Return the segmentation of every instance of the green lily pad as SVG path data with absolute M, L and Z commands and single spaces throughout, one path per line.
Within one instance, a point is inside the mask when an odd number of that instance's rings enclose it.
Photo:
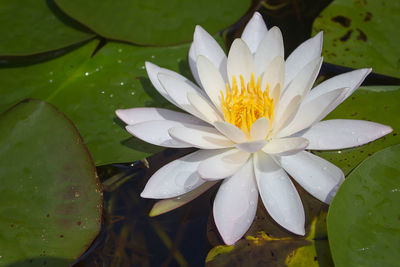
M 157 45 L 162 46 L 191 41 L 193 37 L 193 32 L 197 24 L 202 26 L 212 34 L 216 33 L 235 23 L 247 11 L 251 4 L 251 0 L 221 0 L 217 1 L 211 0 L 194 1 L 180 0 L 161 1 L 157 0 L 149 0 L 145 1 L 137 0 L 121 0 L 117 1 L 105 0 L 88 0 L 84 1 L 76 0 L 55 0 L 56 3 L 64 12 L 102 36 L 111 39 L 125 41 L 142 45 Z
M 366 145 L 354 148 L 335 151 L 314 151 L 315 154 L 324 158 L 341 168 L 346 175 L 369 156 L 376 152 L 392 145 L 400 143 L 400 115 L 400 105 L 398 104 L 400 100 L 400 86 L 372 86 L 368 87 L 363 87 L 359 89 L 330 114 L 325 119 L 345 119 L 368 120 L 388 125 L 393 128 L 393 132 L 377 140 Z
M 118 43 L 109 43 L 92 57 L 91 56 L 98 43 L 97 41 L 93 41 L 68 54 L 39 64 L 16 67 L 0 68 L 0 112 L 24 98 L 31 97 L 43 99 L 53 104 L 68 116 L 77 127 L 84 139 L 97 165 L 119 162 L 129 162 L 141 159 L 161 150 L 162 148 L 151 145 L 132 137 L 125 129 L 125 124 L 116 118 L 115 110 L 120 108 L 143 107 L 160 107 L 175 108 L 160 95 L 152 85 L 147 76 L 144 66 L 145 61 L 151 61 L 163 67 L 175 70 L 187 77 L 191 77 L 187 59 L 189 45 L 183 45 L 172 47 L 140 47 Z
M 62 114 L 52 106 L 43 101 L 37 100 L 24 100 L 0 116 L 0 178 L 1 182 L 0 191 L 0 265 L 31 266 L 67 266 L 79 257 L 90 245 L 100 230 L 102 206 L 102 192 L 93 162 L 79 134 L 73 124 Z
M 62 48 L 88 40 L 95 35 L 78 23 L 63 14 L 52 1 L 40 0 L 2 0 L 0 3 L 0 35 L 3 41 L 0 44 L 0 56 L 22 56 L 36 54 L 54 50 Z
M 214 247 L 209 252 L 206 259 L 206 266 L 243 266 L 243 260 L 249 266 L 316 266 L 333 266 L 327 238 L 326 221 L 328 206 L 313 197 L 300 187 L 296 186 L 302 199 L 306 215 L 306 237 L 297 236 L 287 231 L 279 225 L 270 217 L 260 201 L 254 222 L 244 237 L 232 246 L 223 245 L 214 223 L 210 218 L 208 228 L 208 238 L 210 242 Z
M 400 145 L 396 145 L 378 152 L 358 166 L 349 176 L 339 189 L 331 204 L 328 215 L 328 226 L 329 240 L 334 261 L 336 266 L 398 266 L 398 253 L 400 249 L 400 212 L 398 204 L 400 203 Z
M 400 1 L 396 0 L 375 0 L 371 1 L 363 0 L 335 0 L 318 16 L 313 25 L 313 32 L 314 34 L 322 30 L 324 31 L 324 45 L 323 54 L 325 61 L 335 64 L 355 68 L 372 67 L 375 72 L 389 76 L 400 77 L 400 48 L 398 44 L 400 40 L 398 28 L 400 24 Z

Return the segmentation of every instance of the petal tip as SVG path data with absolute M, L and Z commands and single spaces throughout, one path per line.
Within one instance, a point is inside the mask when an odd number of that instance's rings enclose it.
M 305 235 L 305 231 L 304 226 L 299 227 L 293 228 L 290 230 L 290 231 L 297 235 L 303 236 Z

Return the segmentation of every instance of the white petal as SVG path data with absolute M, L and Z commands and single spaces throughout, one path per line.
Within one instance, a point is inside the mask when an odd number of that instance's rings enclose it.
M 150 80 L 153 85 L 161 95 L 173 104 L 177 106 L 178 107 L 180 107 L 179 104 L 174 101 L 172 97 L 169 96 L 169 94 L 161 84 L 157 76 L 161 73 L 168 75 L 183 82 L 188 84 L 196 90 L 196 91 L 201 92 L 202 90 L 185 77 L 173 71 L 163 68 L 160 67 L 154 64 L 149 62 L 145 62 L 146 69 L 148 76 Z
M 204 125 L 204 122 L 193 116 L 188 114 L 161 108 L 146 108 L 145 107 L 141 108 L 121 109 L 116 110 L 116 115 L 124 122 L 129 125 L 131 125 L 143 122 L 157 120 L 167 120 L 180 122 L 185 123 Z
M 188 59 L 189 65 L 193 76 L 197 83 L 198 84 L 200 85 L 201 83 L 198 73 L 196 62 L 197 58 L 195 46 L 194 42 L 192 42 L 192 43 L 189 50 Z
M 228 139 L 224 136 L 219 133 L 215 128 L 211 127 L 201 126 L 196 126 L 194 125 L 189 127 L 176 127 L 169 129 L 169 133 L 171 137 L 182 142 L 190 144 L 194 147 L 205 149 L 214 149 L 232 147 L 234 144 Z
M 319 32 L 318 34 L 304 42 L 293 51 L 286 60 L 286 71 L 285 80 L 286 84 L 289 84 L 302 68 L 317 57 L 320 57 L 322 48 L 323 38 L 323 33 Z
M 307 139 L 300 137 L 292 137 L 290 138 L 275 138 L 271 140 L 264 146 L 262 150 L 267 153 L 270 154 L 285 155 L 289 155 L 297 153 L 303 150 L 307 147 L 309 143 Z
M 270 122 L 266 117 L 262 117 L 258 119 L 252 124 L 250 131 L 250 135 L 252 140 L 261 140 L 266 138 L 269 130 L 270 128 Z
M 223 50 L 214 38 L 200 26 L 196 26 L 194 34 L 194 38 L 193 42 L 194 46 L 194 53 L 189 54 L 189 61 L 196 62 L 198 56 L 201 55 L 205 56 L 209 60 L 218 68 L 226 83 L 227 82 L 226 67 L 227 58 Z
M 254 66 L 253 57 L 249 49 L 244 41 L 240 39 L 235 39 L 232 44 L 228 55 L 227 66 L 227 71 L 229 83 L 232 88 L 232 76 L 236 76 L 235 77 L 240 88 L 240 75 L 242 75 L 244 79 L 245 85 L 250 81 L 251 73 L 254 72 Z
M 279 88 L 283 87 L 284 85 L 285 69 L 285 63 L 283 57 L 279 56 L 272 59 L 272 60 L 268 65 L 266 69 L 263 74 L 261 81 L 261 89 L 264 91 L 266 88 L 268 83 L 270 92 L 270 97 L 272 97 L 273 93 L 273 91 L 279 83 Z
M 215 180 L 225 178 L 232 175 L 237 172 L 237 170 L 243 166 L 249 158 L 250 154 L 246 152 L 241 151 L 237 149 L 227 149 L 226 152 L 217 155 L 209 158 L 201 163 L 198 168 L 198 171 L 201 177 L 206 180 Z
M 246 135 L 244 134 L 242 130 L 241 130 L 233 124 L 222 121 L 214 123 L 215 128 L 221 133 L 231 140 L 236 143 L 240 143 L 248 141 L 247 140 Z
M 245 143 L 236 144 L 235 146 L 239 149 L 246 152 L 251 153 L 257 152 L 265 146 L 266 142 L 265 140 L 256 140 L 258 141 L 243 142 Z
M 191 201 L 199 196 L 217 183 L 219 181 L 209 181 L 211 182 L 206 182 L 201 185 L 193 190 L 180 196 L 172 198 L 166 199 L 161 200 L 155 203 L 152 209 L 149 214 L 150 217 L 152 217 L 160 215 L 180 207 Z
M 282 93 L 282 96 L 280 102 L 283 103 L 287 103 L 296 95 L 301 95 L 303 100 L 307 94 L 308 94 L 314 83 L 316 79 L 323 61 L 322 57 L 318 57 L 308 63 L 294 78 L 290 84 L 286 87 Z
M 287 126 L 281 129 L 277 135 L 278 137 L 282 137 L 289 136 L 311 126 L 313 124 L 318 122 L 324 118 L 333 108 L 337 106 L 337 103 L 341 102 L 347 93 L 348 88 L 341 88 L 322 95 L 318 97 L 306 104 L 300 106 L 295 116 Z
M 288 156 L 276 157 L 280 164 L 305 190 L 318 199 L 328 204 L 329 204 L 336 193 L 339 187 L 344 180 L 344 174 L 338 167 L 327 161 L 306 151 L 303 151 L 296 154 Z
M 278 133 L 280 133 L 280 129 L 284 127 L 293 120 L 294 117 L 297 113 L 297 111 L 300 105 L 301 99 L 301 97 L 302 96 L 298 95 L 292 99 L 289 103 L 290 104 L 284 105 L 279 103 L 278 107 L 276 109 L 276 115 L 273 123 L 271 136 L 275 136 Z
M 310 143 L 308 149 L 324 150 L 341 149 L 353 147 L 362 145 L 375 140 L 391 132 L 392 132 L 392 127 L 373 122 L 358 120 L 346 120 L 338 119 L 334 120 L 321 121 L 299 135 L 309 140 Z
M 199 94 L 199 91 L 193 83 L 184 81 L 163 73 L 161 73 L 157 76 L 160 82 L 168 94 L 173 100 L 177 105 L 177 106 L 199 118 L 205 120 L 201 113 L 200 113 L 192 106 L 187 98 L 187 93 Z
M 275 57 L 279 56 L 284 58 L 284 48 L 282 34 L 279 28 L 273 26 L 267 33 L 263 38 L 258 47 L 256 52 L 254 61 L 255 69 L 255 73 L 256 77 L 260 76 L 266 69 L 269 64 Z
M 184 127 L 190 125 L 188 124 L 176 121 L 162 120 L 157 121 L 148 121 L 126 126 L 126 130 L 131 134 L 140 139 L 148 143 L 160 146 L 166 147 L 179 148 L 188 147 L 192 147 L 192 145 L 179 140 L 176 140 L 171 137 L 168 130 L 173 127 Z
M 283 227 L 292 232 L 299 235 L 304 235 L 305 231 L 304 227 L 305 221 L 305 216 L 303 206 L 297 190 L 288 176 L 282 168 L 276 164 L 272 158 L 266 154 L 261 152 L 255 153 L 254 164 L 254 170 L 259 192 L 265 207 L 274 220 Z
M 208 158 L 222 152 L 219 150 L 199 150 L 169 163 L 154 173 L 147 183 L 140 197 L 158 199 L 175 197 L 191 191 L 201 185 L 205 182 L 199 175 L 197 172 L 197 168 L 200 163 Z
M 310 101 L 323 94 L 325 94 L 337 88 L 349 88 L 348 92 L 343 100 L 349 96 L 359 87 L 366 77 L 371 71 L 373 69 L 362 69 L 356 70 L 339 75 L 333 77 L 321 83 L 311 90 L 307 96 L 304 101 L 306 103 Z
M 200 55 L 197 59 L 197 67 L 202 86 L 209 97 L 214 104 L 218 111 L 222 112 L 221 107 L 221 91 L 224 91 L 226 85 L 220 73 L 216 67 L 204 56 Z
M 191 105 L 197 110 L 208 123 L 212 124 L 217 121 L 221 121 L 222 119 L 214 108 L 214 107 L 211 103 L 202 96 L 200 94 L 189 92 L 187 95 L 188 100 Z
M 252 160 L 249 160 L 239 171 L 230 178 L 225 179 L 221 185 L 218 191 L 214 201 L 213 213 L 216 226 L 224 241 L 228 245 L 232 245 L 244 235 L 252 223 L 257 209 L 258 193 L 253 171 Z
M 244 42 L 245 41 L 249 48 L 252 53 L 255 53 L 257 49 L 259 44 L 264 36 L 268 32 L 267 27 L 264 22 L 263 17 L 257 12 L 256 11 L 244 29 L 241 38 Z

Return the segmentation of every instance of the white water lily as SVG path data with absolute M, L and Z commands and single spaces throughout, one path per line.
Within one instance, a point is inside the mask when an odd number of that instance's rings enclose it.
M 151 82 L 161 95 L 187 113 L 183 113 L 159 108 L 135 108 L 116 111 L 117 116 L 127 124 L 126 129 L 133 135 L 149 143 L 161 146 L 178 148 L 193 147 L 201 149 L 165 165 L 151 177 L 141 195 L 146 198 L 161 199 L 180 197 L 190 200 L 215 184 L 217 180 L 224 179 L 215 198 L 213 212 L 216 225 L 225 243 L 233 244 L 245 234 L 252 222 L 256 212 L 259 193 L 266 209 L 274 220 L 283 227 L 297 235 L 304 235 L 305 214 L 301 200 L 288 174 L 309 193 L 321 201 L 329 204 L 344 179 L 344 173 L 333 164 L 304 150 L 332 150 L 360 146 L 392 132 L 391 127 L 372 122 L 357 120 L 321 120 L 357 89 L 372 69 L 360 69 L 337 76 L 323 82 L 311 90 L 321 66 L 322 32 L 304 42 L 284 60 L 284 48 L 281 32 L 276 26 L 268 30 L 260 14 L 256 12 L 245 28 L 242 36 L 234 41 L 227 56 L 214 39 L 198 25 L 194 33 L 194 39 L 189 52 L 190 67 L 198 86 L 179 74 L 146 62 L 146 69 Z

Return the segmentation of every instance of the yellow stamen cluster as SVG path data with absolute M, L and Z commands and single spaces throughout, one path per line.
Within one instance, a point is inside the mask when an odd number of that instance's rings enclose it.
M 250 129 L 253 123 L 258 119 L 262 117 L 268 118 L 272 123 L 274 106 L 273 100 L 269 96 L 269 85 L 263 92 L 260 87 L 261 85 L 261 80 L 259 76 L 256 85 L 254 75 L 252 72 L 250 81 L 246 86 L 242 75 L 240 75 L 240 91 L 235 76 L 232 77 L 232 88 L 229 87 L 229 84 L 226 84 L 226 91 L 225 96 L 221 89 L 221 106 L 225 121 L 235 125 L 243 131 L 248 137 L 250 134 Z

